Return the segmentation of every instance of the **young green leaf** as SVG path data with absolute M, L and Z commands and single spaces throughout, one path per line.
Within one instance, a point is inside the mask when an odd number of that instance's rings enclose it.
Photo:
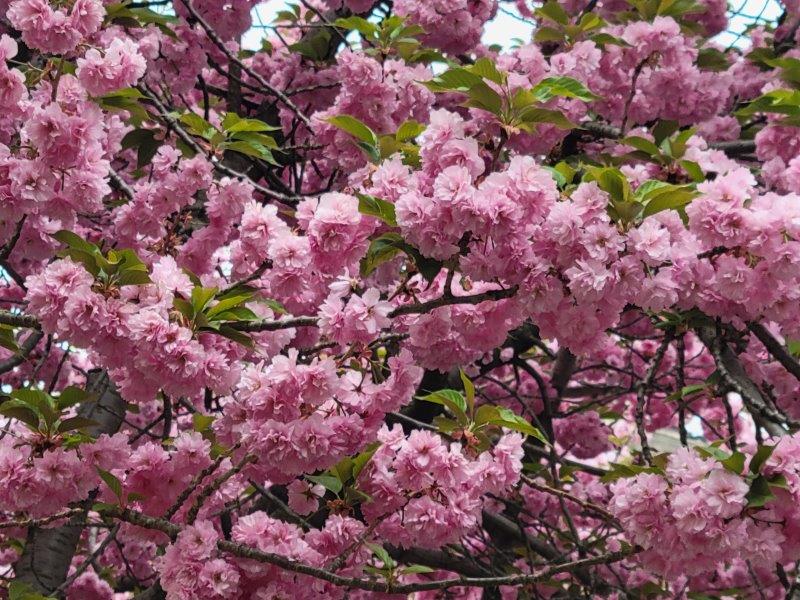
M 357 193 L 356 195 L 359 200 L 359 204 L 358 209 L 360 213 L 378 218 L 385 223 L 393 227 L 397 226 L 394 204 L 373 196 L 365 194 Z

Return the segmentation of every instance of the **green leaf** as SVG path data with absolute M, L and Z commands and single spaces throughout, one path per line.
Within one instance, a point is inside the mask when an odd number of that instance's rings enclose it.
M 321 61 L 327 59 L 330 50 L 331 32 L 326 28 L 320 28 L 315 35 L 305 36 L 299 42 L 289 45 L 289 50 L 314 61 Z
M 602 32 L 591 35 L 589 39 L 602 49 L 607 44 L 615 45 L 623 47 L 630 47 L 630 45 L 621 38 L 605 32 Z
M 122 504 L 122 485 L 119 479 L 110 472 L 97 468 L 98 473 L 101 478 Z
M 156 139 L 156 130 L 138 128 L 131 131 L 122 138 L 121 142 L 122 148 L 127 149 L 137 148 L 137 169 L 149 164 L 157 152 L 162 142 Z
M 467 92 L 472 86 L 483 83 L 483 78 L 462 67 L 457 67 L 448 70 L 435 77 L 431 80 L 423 83 L 430 89 L 435 92 L 450 91 L 458 91 Z
M 464 389 L 466 400 L 466 405 L 471 416 L 474 412 L 475 396 L 475 387 L 473 383 L 461 368 L 459 370 L 459 375 Z
M 630 464 L 630 465 L 619 463 L 611 463 L 611 469 L 601 477 L 601 482 L 608 483 L 615 481 L 621 478 L 626 478 L 633 477 L 642 473 L 663 474 L 663 471 L 657 467 L 650 467 Z
M 59 414 L 56 410 L 56 406 L 54 401 L 50 395 L 43 391 L 32 388 L 25 388 L 12 391 L 10 395 L 13 398 L 36 410 L 43 418 L 49 430 L 58 418 Z
M 698 56 L 696 62 L 698 69 L 709 71 L 726 71 L 730 66 L 726 54 L 714 48 L 707 47 L 699 50 Z
M 40 416 L 36 410 L 18 401 L 8 400 L 0 404 L 0 413 L 4 416 L 18 420 L 25 424 L 34 431 L 38 431 L 40 423 Z
M 57 428 L 57 433 L 64 433 L 70 431 L 96 426 L 98 423 L 94 420 L 78 416 L 62 420 Z
M 754 474 L 759 473 L 762 467 L 770 457 L 776 446 L 763 445 L 759 445 L 750 462 L 749 471 Z
M 439 432 L 448 435 L 464 426 L 460 424 L 455 420 L 439 415 L 434 417 L 432 422 Z
M 145 285 L 152 282 L 148 274 L 149 273 L 133 270 L 126 270 L 121 273 L 117 279 L 118 286 L 137 285 Z
M 366 543 L 365 545 L 369 548 L 376 557 L 382 562 L 385 567 L 392 568 L 394 567 L 395 563 L 387 551 L 382 546 L 372 543 Z
M 242 305 L 253 298 L 253 293 L 249 292 L 236 295 L 227 295 L 213 306 L 205 310 L 206 315 L 210 318 L 218 315 L 223 312 Z
M 261 120 L 246 118 L 240 118 L 234 123 L 232 123 L 224 129 L 229 133 L 244 132 L 256 132 L 275 131 L 281 129 L 279 128 L 268 124 Z
M 752 482 L 749 490 L 746 496 L 747 504 L 747 508 L 759 508 L 764 506 L 775 497 L 770 488 L 769 483 L 765 477 L 759 474 Z
M 668 152 L 672 157 L 677 159 L 682 157 L 686 150 L 688 140 L 696 133 L 696 128 L 691 128 L 681 131 L 668 141 Z
M 682 208 L 689 204 L 699 193 L 689 189 L 676 187 L 672 189 L 660 192 L 654 195 L 648 200 L 643 212 L 644 217 L 650 216 L 664 210 L 674 209 L 675 210 Z
M 271 151 L 268 147 L 260 143 L 256 142 L 240 140 L 225 142 L 220 144 L 220 148 L 240 153 L 249 156 L 263 160 L 276 166 L 277 164 Z
M 574 98 L 589 102 L 600 99 L 600 97 L 593 93 L 579 81 L 574 78 L 563 76 L 545 78 L 533 87 L 532 92 L 539 102 L 545 102 L 555 97 Z
M 465 398 L 460 392 L 450 389 L 446 389 L 433 392 L 424 396 L 416 396 L 419 400 L 433 403 L 441 405 L 447 408 L 456 418 L 462 424 L 468 423 L 467 410 L 467 403 Z
M 503 84 L 507 78 L 505 74 L 500 72 L 493 61 L 486 57 L 481 57 L 468 67 L 469 71 L 474 74 L 498 84 Z
M 186 320 L 193 321 L 195 317 L 195 310 L 191 303 L 183 299 L 176 296 L 173 300 L 173 306 Z
M 373 240 L 370 245 L 365 256 L 361 261 L 360 270 L 361 275 L 365 277 L 372 273 L 381 264 L 392 259 L 401 251 L 411 257 L 422 276 L 429 282 L 433 280 L 441 269 L 443 263 L 423 256 L 418 250 L 403 240 L 399 234 L 394 232 L 388 232 Z
M 200 287 L 193 287 L 191 294 L 191 303 L 192 307 L 196 313 L 202 312 L 208 304 L 215 296 L 219 289 L 215 287 L 210 288 Z
M 679 129 L 679 125 L 676 121 L 664 120 L 660 120 L 653 128 L 652 133 L 656 143 L 660 145 L 663 141 Z
M 772 475 L 768 480 L 769 488 L 775 488 L 787 490 L 791 490 L 788 481 L 784 475 L 780 474 Z
M 98 104 L 107 110 L 112 111 L 123 110 L 130 113 L 130 119 L 133 124 L 138 126 L 144 121 L 149 120 L 149 115 L 147 111 L 140 101 L 144 97 L 139 91 L 134 88 L 125 88 L 104 95 L 97 99 Z
M 470 87 L 467 93 L 469 100 L 464 104 L 468 106 L 483 109 L 495 115 L 500 116 L 502 109 L 502 99 L 500 95 L 485 83 L 481 81 Z
M 367 38 L 373 38 L 377 36 L 379 29 L 377 25 L 359 16 L 352 16 L 345 18 L 339 18 L 334 21 L 334 25 L 339 28 L 357 31 Z
M 69 248 L 79 250 L 90 254 L 99 253 L 99 248 L 95 245 L 85 240 L 73 232 L 66 230 L 60 230 L 52 235 L 52 237 L 68 246 Z
M 30 584 L 19 581 L 13 581 L 9 583 L 8 592 L 8 600 L 48 600 L 47 597 L 40 594 L 34 590 Z
M 221 326 L 215 332 L 251 350 L 255 349 L 254 342 L 250 336 L 229 326 Z
M 694 384 L 689 386 L 685 386 L 679 390 L 671 394 L 665 398 L 665 402 L 669 402 L 678 400 L 699 392 L 706 390 L 709 386 L 705 383 L 700 384 Z
M 742 452 L 735 451 L 727 458 L 719 462 L 728 470 L 737 474 L 741 474 L 744 469 L 745 461 L 745 456 Z
M 666 182 L 659 180 L 648 180 L 640 184 L 637 188 L 634 194 L 634 196 L 638 202 L 643 202 L 667 189 L 671 189 L 675 186 Z
M 544 17 L 560 25 L 567 25 L 569 22 L 569 15 L 559 3 L 554 0 L 548 0 L 542 7 L 538 8 L 535 12 L 537 16 Z
M 404 575 L 415 574 L 425 574 L 434 572 L 434 570 L 427 566 L 418 564 L 414 564 L 400 569 L 399 573 Z
M 520 117 L 523 123 L 533 124 L 538 123 L 550 123 L 561 129 L 572 129 L 577 126 L 567 119 L 561 111 L 535 107 L 527 107 L 521 112 Z
M 194 113 L 189 112 L 179 116 L 179 121 L 188 127 L 191 132 L 198 136 L 208 139 L 218 130 L 208 121 L 201 116 Z
M 356 195 L 359 200 L 359 204 L 358 209 L 360 213 L 376 217 L 385 223 L 393 227 L 397 226 L 394 204 L 373 196 L 365 194 L 357 193 Z
M 199 413 L 193 413 L 192 417 L 193 427 L 194 430 L 201 433 L 209 430 L 215 420 L 215 417 L 210 415 L 206 415 Z
M 366 450 L 355 456 L 352 461 L 352 475 L 354 479 L 358 477 L 360 473 L 367 464 L 380 446 L 380 443 L 374 442 L 368 446 Z
M 496 407 L 498 412 L 498 418 L 489 421 L 489 423 L 507 428 L 530 436 L 535 438 L 544 444 L 549 445 L 548 441 L 544 434 L 526 420 L 509 409 L 502 407 Z
M 262 147 L 270 150 L 279 149 L 279 146 L 273 137 L 257 132 L 238 132 L 231 134 L 231 140 L 250 142 L 254 147 L 258 148 Z M 232 142 L 226 142 L 229 144 Z
M 396 141 L 401 142 L 412 140 L 419 136 L 426 129 L 425 125 L 420 123 L 415 120 L 409 120 L 401 124 L 396 133 L 395 136 Z
M 615 168 L 611 167 L 587 167 L 587 180 L 594 180 L 602 190 L 608 193 L 612 200 L 618 203 L 626 203 L 630 201 L 632 196 L 630 185 L 627 179 L 622 172 Z
M 0 324 L 0 346 L 16 354 L 20 351 L 14 335 L 14 328 L 4 324 Z
M 661 153 L 657 145 L 649 140 L 645 138 L 637 136 L 629 136 L 621 140 L 621 143 L 633 147 L 638 150 L 642 151 L 655 158 L 659 158 Z
M 474 423 L 479 426 L 491 423 L 491 421 L 496 420 L 501 418 L 496 406 L 487 404 L 483 404 L 477 408 L 474 418 Z
M 348 133 L 361 141 L 376 147 L 378 146 L 378 139 L 375 133 L 365 124 L 356 118 L 349 115 L 344 114 L 328 118 L 327 121 L 336 127 Z
M 323 475 L 306 475 L 306 479 L 314 483 L 322 485 L 326 489 L 337 495 L 342 491 L 343 485 L 339 478 L 335 477 L 336 476 L 321 474 Z
M 538 43 L 557 42 L 562 42 L 565 40 L 566 36 L 565 32 L 555 28 L 554 27 L 543 27 L 539 27 L 535 30 L 534 37 L 534 41 Z
M 693 182 L 697 183 L 701 182 L 705 180 L 705 175 L 702 169 L 698 163 L 692 161 L 684 160 L 680 160 L 679 163 L 681 166 L 687 173 Z
M 392 259 L 403 250 L 405 243 L 401 236 L 395 233 L 387 233 L 371 241 L 365 256 L 361 261 L 360 270 L 362 276 L 365 277 L 369 275 L 382 264 Z

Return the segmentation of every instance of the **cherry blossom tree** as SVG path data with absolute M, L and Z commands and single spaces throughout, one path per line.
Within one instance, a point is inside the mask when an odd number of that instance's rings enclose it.
M 715 37 L 729 25 L 724 0 L 300 0 L 280 11 L 255 52 L 240 45 L 259 0 L 0 0 L 0 564 L 0 597 L 16 600 L 202 600 L 346 598 L 800 598 L 800 172 L 800 4 L 786 1 L 777 27 L 753 27 L 740 47 L 724 48 Z M 510 6 L 534 26 L 533 38 L 507 49 L 481 45 L 485 25 Z

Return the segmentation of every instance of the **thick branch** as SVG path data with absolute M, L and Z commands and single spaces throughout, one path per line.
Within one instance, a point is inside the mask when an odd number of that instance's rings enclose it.
M 484 588 L 504 585 L 513 586 L 524 585 L 546 580 L 557 574 L 570 572 L 585 573 L 586 567 L 602 564 L 608 564 L 622 560 L 636 552 L 632 550 L 621 551 L 571 562 L 563 562 L 537 573 L 492 577 L 463 577 L 406 584 L 396 584 L 376 580 L 342 576 L 332 572 L 292 560 L 284 556 L 266 552 L 238 543 L 222 539 L 217 541 L 217 548 L 221 551 L 243 558 L 274 565 L 289 571 L 309 576 L 326 581 L 338 586 L 377 592 L 403 594 L 427 590 L 440 590 L 463 586 Z M 100 509 L 101 514 L 143 527 L 160 531 L 174 538 L 180 533 L 181 527 L 162 519 L 148 516 L 136 511 L 114 507 Z M 591 578 L 586 572 L 586 576 L 578 576 L 582 581 L 586 578 L 591 584 Z
M 66 580 L 69 567 L 78 544 L 86 517 L 86 509 L 74 514 L 66 525 L 52 528 L 41 528 L 33 526 L 28 529 L 26 543 L 22 555 L 14 567 L 17 580 L 27 583 L 40 593 L 49 594 L 58 589 Z M 103 433 L 113 434 L 120 428 L 125 410 L 125 403 L 105 371 L 97 370 L 89 372 L 86 389 L 98 399 L 94 402 L 89 402 L 82 405 L 79 410 L 79 415 L 93 420 L 96 424 L 86 429 L 90 435 L 97 436 Z
M 259 74 L 237 58 L 227 47 L 212 28 L 193 7 L 191 1 L 187 0 L 182 0 L 182 2 L 195 20 L 199 23 L 211 40 L 227 57 L 231 63 L 236 65 L 255 80 L 262 86 L 264 92 L 273 95 L 295 114 L 310 130 L 313 126 L 309 118 L 282 92 L 270 84 Z
M 712 327 L 705 326 L 698 328 L 698 335 L 714 357 L 719 373 L 727 385 L 741 396 L 744 404 L 756 420 L 773 436 L 780 436 L 786 433 L 784 426 L 794 426 L 798 425 L 777 410 L 769 405 L 762 395 L 759 389 L 746 373 L 737 356 L 723 340 L 720 334 Z
M 14 327 L 20 327 L 41 330 L 41 326 L 37 319 L 31 316 L 4 310 L 0 310 L 0 324 L 10 325 Z
M 776 360 L 790 373 L 797 379 L 800 380 L 800 364 L 789 353 L 770 333 L 761 323 L 752 322 L 747 324 L 750 330 Z

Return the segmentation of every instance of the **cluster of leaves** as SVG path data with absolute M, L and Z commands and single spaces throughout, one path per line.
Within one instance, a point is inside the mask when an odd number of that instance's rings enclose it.
M 197 113 L 187 112 L 177 117 L 179 121 L 186 126 L 189 132 L 208 141 L 213 151 L 233 151 L 262 160 L 270 164 L 277 165 L 272 152 L 279 148 L 274 138 L 263 132 L 279 130 L 277 128 L 257 119 L 243 118 L 234 113 L 226 113 L 219 129 Z
M 380 562 L 381 566 L 371 565 L 367 565 L 364 570 L 369 573 L 380 577 L 390 584 L 395 583 L 399 576 L 415 574 L 424 574 L 431 573 L 435 570 L 425 565 L 415 564 L 400 567 L 385 548 L 379 545 L 371 543 L 364 544 L 369 548 L 375 558 Z
M 92 395 L 80 388 L 69 386 L 61 391 L 57 398 L 44 391 L 33 388 L 14 389 L 9 395 L 0 397 L 0 415 L 18 420 L 44 441 L 49 443 L 59 437 L 67 446 L 92 439 L 82 430 L 95 425 L 95 421 L 79 416 L 66 416 L 69 409 L 75 405 L 92 401 Z
M 484 57 L 479 59 L 470 65 L 450 68 L 424 84 L 434 92 L 455 92 L 464 94 L 467 98 L 463 105 L 484 110 L 494 115 L 507 135 L 511 135 L 520 131 L 533 132 L 539 123 L 549 123 L 564 129 L 572 129 L 577 126 L 568 120 L 561 111 L 544 107 L 545 104 L 554 98 L 567 98 L 590 102 L 600 99 L 580 82 L 570 77 L 558 76 L 545 78 L 530 89 L 520 89 L 512 91 L 508 82 L 508 75 L 498 69 L 492 60 Z
M 613 220 L 625 226 L 631 225 L 639 219 L 648 217 L 664 210 L 675 209 L 685 218 L 684 208 L 699 193 L 690 185 L 678 185 L 656 180 L 647 180 L 633 191 L 628 180 L 620 170 L 613 167 L 592 167 L 588 166 L 583 181 L 595 181 L 600 188 L 609 194 L 610 200 L 607 210 Z
M 146 97 L 142 92 L 135 88 L 123 88 L 104 95 L 97 99 L 98 104 L 104 109 L 108 111 L 117 112 L 123 111 L 128 113 L 128 122 L 138 128 L 141 127 L 142 123 L 150 119 L 150 115 L 142 102 Z
M 380 445 L 377 441 L 367 446 L 364 451 L 352 457 L 346 457 L 329 469 L 316 475 L 306 475 L 305 479 L 313 483 L 321 485 L 335 497 L 334 504 L 349 508 L 354 506 L 358 503 L 371 500 L 370 496 L 359 489 L 357 482 L 358 477 L 370 460 Z
M 253 340 L 244 333 L 234 328 L 233 324 L 258 320 L 258 316 L 245 304 L 254 298 L 255 290 L 245 285 L 240 285 L 221 291 L 215 287 L 209 288 L 203 287 L 199 280 L 193 277 L 194 286 L 189 297 L 185 298 L 178 293 L 173 300 L 173 307 L 179 315 L 183 325 L 196 332 L 209 331 L 223 336 L 249 348 L 254 348 Z M 270 304 L 276 310 L 281 310 L 277 305 Z
M 694 0 L 627 0 L 633 9 L 618 14 L 619 19 L 632 21 L 643 20 L 652 22 L 657 17 L 671 17 L 681 25 L 682 30 L 688 34 L 697 34 L 702 32 L 702 27 L 696 20 L 697 15 L 706 11 L 705 7 Z
M 626 42 L 620 38 L 611 35 L 605 32 L 597 31 L 608 24 L 600 17 L 592 12 L 586 12 L 581 15 L 577 23 L 573 24 L 570 16 L 559 3 L 554 0 L 549 0 L 534 12 L 540 18 L 543 24 L 535 30 L 534 40 L 538 43 L 545 43 L 552 42 L 562 44 L 570 44 L 587 39 L 592 41 L 601 46 L 605 44 L 613 44 L 623 46 L 629 46 Z
M 122 2 L 110 4 L 106 6 L 106 15 L 105 19 L 106 23 L 128 28 L 144 28 L 150 25 L 154 25 L 160 29 L 162 33 L 173 38 L 177 37 L 176 35 L 168 25 L 178 23 L 178 19 L 175 15 L 157 13 L 146 6 L 137 5 L 133 0 L 126 0 Z
M 403 18 L 395 14 L 378 23 L 374 23 L 358 16 L 352 16 L 338 19 L 333 23 L 336 27 L 346 31 L 355 31 L 360 34 L 365 54 L 379 58 L 390 56 L 396 56 L 408 63 L 448 62 L 444 56 L 432 49 L 423 47 L 422 43 L 415 37 L 425 33 L 424 29 L 416 24 L 407 24 Z
M 672 173 L 685 172 L 691 181 L 697 183 L 705 180 L 705 175 L 697 163 L 684 158 L 689 140 L 696 132 L 696 128 L 689 128 L 679 131 L 677 122 L 673 121 L 661 120 L 652 128 L 653 141 L 640 136 L 630 136 L 623 138 L 620 142 L 635 149 L 620 157 L 616 157 L 615 162 L 620 163 L 633 159 L 642 160 L 660 165 L 665 171 Z
M 413 141 L 425 130 L 425 126 L 414 120 L 410 120 L 403 123 L 394 134 L 378 134 L 360 120 L 349 115 L 344 114 L 331 117 L 326 121 L 354 137 L 355 143 L 372 163 L 376 164 L 398 152 L 402 154 L 404 163 L 413 166 L 419 166 L 419 148 Z
M 68 257 L 74 261 L 79 263 L 101 283 L 104 290 L 109 290 L 128 285 L 139 285 L 151 283 L 147 267 L 139 258 L 133 250 L 127 249 L 110 249 L 106 254 L 96 245 L 67 230 L 60 230 L 52 236 L 67 246 L 57 254 L 61 257 Z
M 775 89 L 764 94 L 755 99 L 746 106 L 737 111 L 737 116 L 750 117 L 754 115 L 768 113 L 786 115 L 775 124 L 790 126 L 800 126 L 800 90 L 780 89 Z
M 426 395 L 417 397 L 418 400 L 439 404 L 445 408 L 450 416 L 442 415 L 435 417 L 433 422 L 440 432 L 457 438 L 464 437 L 477 452 L 482 452 L 491 448 L 491 441 L 488 434 L 493 430 L 506 429 L 516 431 L 535 438 L 546 445 L 549 443 L 544 434 L 521 416 L 506 408 L 489 404 L 482 404 L 476 407 L 476 392 L 474 384 L 461 369 L 460 376 L 464 391 L 449 389 L 439 390 Z

